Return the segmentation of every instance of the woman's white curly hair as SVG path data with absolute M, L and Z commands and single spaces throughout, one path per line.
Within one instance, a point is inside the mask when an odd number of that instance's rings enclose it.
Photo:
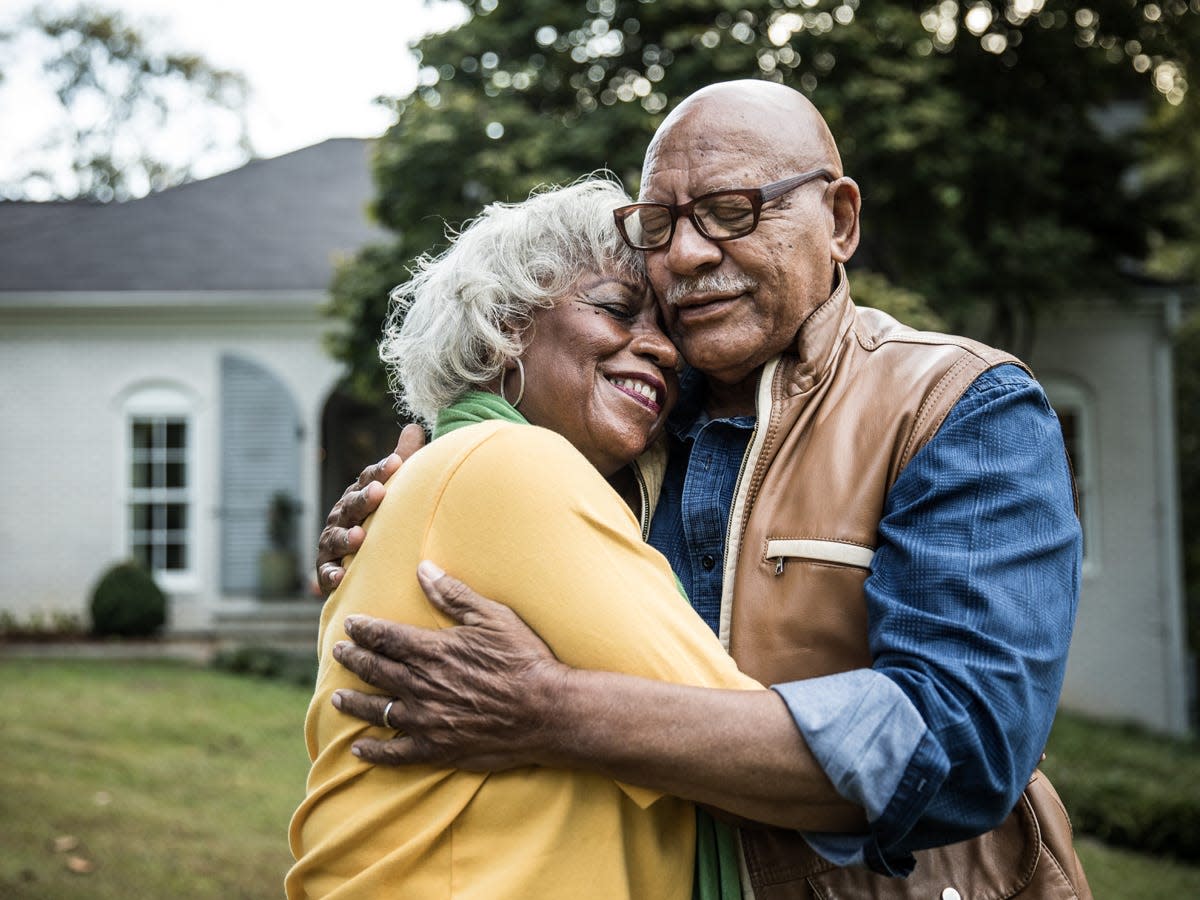
M 448 234 L 452 244 L 438 256 L 423 255 L 416 263 L 411 280 L 393 289 L 379 354 L 388 371 L 389 385 L 400 406 L 431 426 L 439 412 L 469 390 L 485 386 L 500 375 L 506 361 L 520 356 L 534 310 L 553 306 L 583 274 L 606 271 L 642 279 L 645 271 L 641 253 L 626 246 L 616 230 L 612 210 L 631 201 L 622 187 L 607 173 L 595 173 L 565 187 L 542 187 L 520 204 L 492 203 L 456 234 Z

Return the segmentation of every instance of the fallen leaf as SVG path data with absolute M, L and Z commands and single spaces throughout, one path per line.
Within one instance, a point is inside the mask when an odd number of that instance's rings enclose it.
M 62 835 L 55 838 L 53 842 L 53 846 L 54 852 L 59 853 L 67 852 L 75 849 L 79 846 L 80 842 L 76 836 L 70 835 Z
M 66 867 L 72 872 L 78 874 L 88 874 L 94 870 L 95 865 L 92 861 L 80 856 L 72 855 L 67 858 L 66 863 Z

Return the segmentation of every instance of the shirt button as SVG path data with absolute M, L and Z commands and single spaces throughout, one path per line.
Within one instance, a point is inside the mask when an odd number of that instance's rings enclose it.
M 716 563 L 715 558 L 711 555 L 704 555 L 701 560 L 701 565 L 705 571 L 712 571 Z

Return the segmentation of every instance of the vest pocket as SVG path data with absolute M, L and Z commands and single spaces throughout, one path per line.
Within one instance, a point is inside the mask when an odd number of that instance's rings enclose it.
M 775 575 L 783 574 L 785 562 L 789 559 L 798 559 L 810 562 L 869 569 L 875 552 L 873 549 L 856 544 L 827 540 L 801 539 L 768 539 L 765 559 L 776 561 Z

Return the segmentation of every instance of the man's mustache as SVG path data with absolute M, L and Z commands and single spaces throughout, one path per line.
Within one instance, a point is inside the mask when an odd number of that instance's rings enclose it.
M 739 294 L 757 290 L 758 282 L 747 274 L 731 275 L 711 273 L 706 273 L 701 275 L 682 278 L 670 284 L 663 299 L 666 305 L 675 306 L 685 297 L 696 294 Z

